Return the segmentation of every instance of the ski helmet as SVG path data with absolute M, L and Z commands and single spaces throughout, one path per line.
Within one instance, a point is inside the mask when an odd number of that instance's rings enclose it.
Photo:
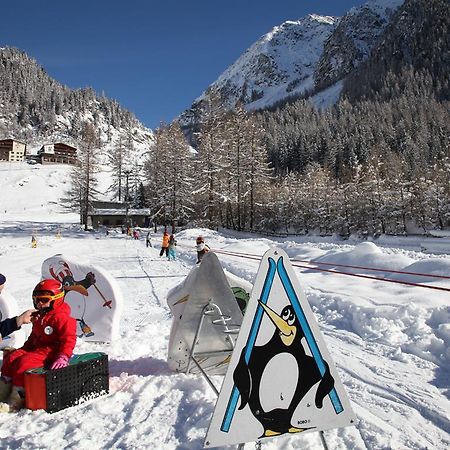
M 53 307 L 57 306 L 64 301 L 64 291 L 63 286 L 60 281 L 53 279 L 45 279 L 38 283 L 34 289 L 32 294 L 33 302 L 36 309 L 39 301 L 50 302 L 50 306 Z

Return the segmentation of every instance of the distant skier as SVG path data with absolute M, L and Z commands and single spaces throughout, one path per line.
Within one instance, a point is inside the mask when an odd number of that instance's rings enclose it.
M 152 247 L 151 240 L 151 234 L 149 230 L 146 236 L 146 247 Z
M 176 258 L 176 248 L 177 242 L 174 234 L 171 234 L 169 240 L 168 259 L 169 260 L 175 260 Z
M 196 264 L 197 263 L 198 265 L 201 261 L 205 253 L 207 253 L 210 249 L 210 248 L 206 243 L 205 245 L 204 239 L 202 236 L 198 236 L 196 240 L 197 260 Z
M 168 258 L 169 254 L 169 241 L 170 237 L 167 231 L 164 231 L 162 242 L 161 250 L 160 252 L 160 256 L 163 256 L 164 252 Z

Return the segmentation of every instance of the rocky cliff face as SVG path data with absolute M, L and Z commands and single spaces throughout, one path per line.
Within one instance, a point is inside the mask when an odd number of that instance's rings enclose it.
M 393 13 L 402 4 L 403 0 L 377 1 L 370 2 L 358 8 L 353 8 L 340 20 L 331 36 L 325 42 L 324 49 L 314 73 L 315 90 L 321 90 L 344 78 L 364 60 L 369 56 L 371 50 L 377 42 L 380 35 L 388 24 Z

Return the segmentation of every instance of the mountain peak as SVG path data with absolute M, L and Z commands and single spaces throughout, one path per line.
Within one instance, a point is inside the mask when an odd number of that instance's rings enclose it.
M 298 95 L 314 86 L 313 75 L 314 69 L 323 51 L 323 44 L 333 31 L 338 19 L 331 16 L 320 16 L 313 13 L 296 21 L 287 21 L 275 27 L 257 41 L 238 58 L 210 87 L 221 95 L 225 100 L 225 105 L 232 108 L 237 101 L 243 102 L 250 109 L 258 109 L 272 104 L 289 95 Z M 206 91 L 195 102 L 200 103 L 207 96 Z
M 282 101 L 318 92 L 335 85 L 340 87 L 334 90 L 333 98 L 338 99 L 342 85 L 339 81 L 346 77 L 361 61 L 365 60 L 397 8 L 404 3 L 404 0 L 372 0 L 363 5 L 353 8 L 341 18 L 316 14 L 309 14 L 297 20 L 287 20 L 264 35 L 251 46 L 208 87 L 199 98 L 195 100 L 190 110 L 185 111 L 180 118 L 185 125 L 196 122 L 197 111 L 201 111 L 201 105 L 208 97 L 211 91 L 221 96 L 224 107 L 232 109 L 239 101 L 249 110 L 263 109 Z

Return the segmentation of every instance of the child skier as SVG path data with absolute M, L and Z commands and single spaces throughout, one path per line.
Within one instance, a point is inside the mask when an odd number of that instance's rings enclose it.
M 171 234 L 169 240 L 169 245 L 168 256 L 168 260 L 175 260 L 176 258 L 176 248 L 177 242 L 175 238 L 175 235 Z
M 38 310 L 33 320 L 32 332 L 22 348 L 13 351 L 5 355 L 1 369 L 0 388 L 0 411 L 7 412 L 20 410 L 24 405 L 25 400 L 24 383 L 24 372 L 32 368 L 45 367 L 53 370 L 66 367 L 71 356 L 76 343 L 76 320 L 70 316 L 70 306 L 64 302 L 64 290 L 62 285 L 59 281 L 52 279 L 46 279 L 37 284 L 32 295 L 34 307 Z
M 206 253 L 210 250 L 209 245 L 205 244 L 204 239 L 202 236 L 198 236 L 196 240 L 197 260 L 196 264 L 200 263 L 205 253 Z

